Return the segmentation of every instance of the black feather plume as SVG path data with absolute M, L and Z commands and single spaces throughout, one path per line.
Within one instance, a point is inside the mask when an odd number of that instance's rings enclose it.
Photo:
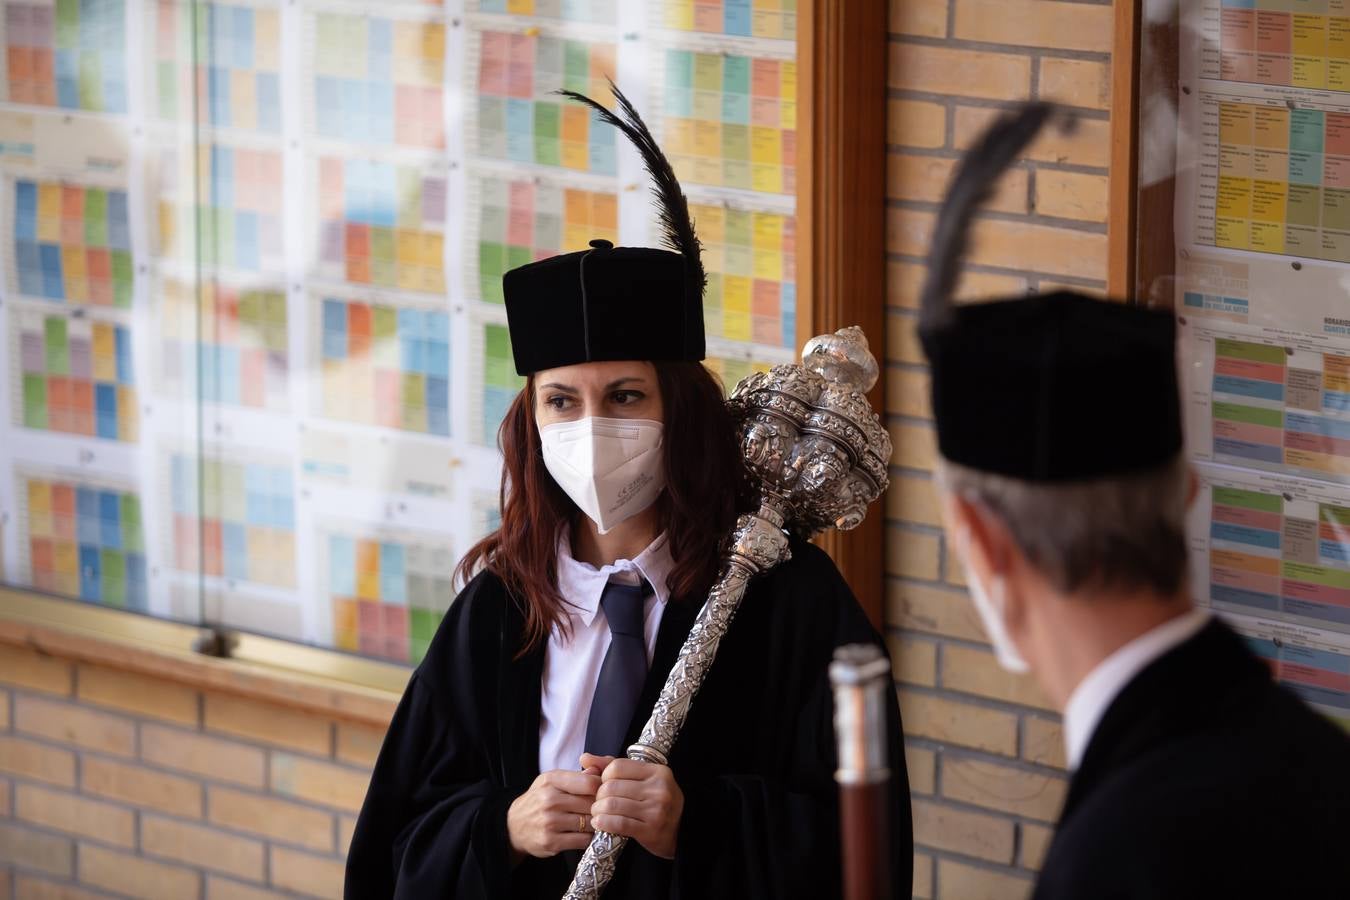
M 1052 104 L 1034 101 L 999 117 L 986 131 L 962 160 L 953 178 L 938 216 L 931 243 L 927 276 L 920 302 L 921 323 L 925 329 L 939 328 L 946 320 L 950 310 L 950 303 L 959 275 L 959 267 L 967 247 L 969 227 L 975 212 L 990 195 L 997 180 L 1039 132 L 1055 110 Z
M 695 232 L 687 201 L 671 165 L 637 111 L 621 91 L 609 79 L 609 86 L 617 102 L 618 115 L 591 98 L 571 90 L 561 90 L 557 93 L 591 107 L 604 121 L 620 130 L 637 149 L 653 182 L 653 193 L 657 201 L 663 242 L 667 247 L 683 256 L 701 296 L 707 281 L 701 257 L 701 244 Z

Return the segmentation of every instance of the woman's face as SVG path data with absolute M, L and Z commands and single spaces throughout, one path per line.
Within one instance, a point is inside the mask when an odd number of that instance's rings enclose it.
M 663 409 L 655 367 L 652 363 L 644 361 L 607 361 L 586 363 L 540 371 L 535 375 L 534 384 L 535 417 L 539 427 L 591 417 L 641 419 L 664 422 Z

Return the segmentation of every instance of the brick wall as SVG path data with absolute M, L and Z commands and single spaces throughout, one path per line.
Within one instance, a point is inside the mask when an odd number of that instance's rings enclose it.
M 81 900 L 112 895 L 169 900 L 265 900 L 297 895 L 332 899 L 341 896 L 343 860 L 381 737 L 379 730 L 91 665 L 75 664 L 0 644 L 0 900 Z
M 907 737 L 916 840 L 915 896 L 943 900 L 1007 900 L 1027 894 L 1067 788 L 1059 720 L 1031 681 L 1006 674 L 995 663 L 964 591 L 962 575 L 940 526 L 932 479 L 935 450 L 928 400 L 928 376 L 915 334 L 917 296 L 936 208 L 957 158 L 1001 105 L 1031 96 L 1057 100 L 1078 110 L 1081 122 L 1073 136 L 1044 135 L 1005 179 L 975 228 L 975 244 L 960 289 L 966 297 L 1048 290 L 1063 284 L 1100 292 L 1105 281 L 1111 17 L 1110 0 L 891 0 L 889 79 L 887 415 L 895 450 L 886 505 L 887 619 Z

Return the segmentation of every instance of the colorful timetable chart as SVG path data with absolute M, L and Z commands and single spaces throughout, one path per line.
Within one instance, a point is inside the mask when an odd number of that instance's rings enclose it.
M 1261 468 L 1277 468 L 1322 478 L 1350 480 L 1350 354 L 1302 349 L 1267 343 L 1226 338 L 1215 338 L 1211 405 L 1214 460 Z
M 217 281 L 203 281 L 198 285 L 165 278 L 159 285 L 157 300 L 161 304 L 157 317 L 160 324 L 160 388 L 172 397 L 199 397 L 202 402 L 284 411 L 288 406 L 289 379 L 287 306 L 284 291 L 278 287 L 241 287 Z M 192 388 L 200 375 L 200 389 Z
M 146 559 L 142 525 L 142 509 L 138 493 L 123 484 L 60 475 L 19 471 L 18 491 L 25 515 L 25 536 L 22 548 L 29 585 L 39 590 L 114 607 L 145 611 L 147 598 Z
M 7 73 L 5 99 L 13 103 L 118 114 L 127 112 L 126 11 L 122 0 L 55 0 L 51 2 L 4 2 L 4 30 Z
M 725 391 L 728 395 L 741 380 L 756 372 L 767 372 L 772 366 L 781 363 L 762 360 L 710 355 L 704 361 L 705 366 L 722 382 Z
M 1203 75 L 1228 81 L 1317 89 L 1350 90 L 1350 7 L 1342 0 L 1204 0 L 1212 23 L 1214 7 L 1218 8 L 1218 54 L 1211 54 Z
M 23 296 L 73 304 L 127 308 L 131 305 L 133 282 L 130 226 L 126 191 L 21 177 L 11 182 L 13 193 L 13 244 L 12 287 Z
M 29 309 L 18 310 L 11 321 L 15 327 L 15 361 L 21 374 L 14 383 L 22 398 L 15 408 L 16 423 L 28 428 L 134 443 L 138 440 L 138 415 L 131 360 L 131 331 L 126 325 Z
M 170 479 L 171 553 L 175 568 L 183 572 L 280 587 L 292 587 L 295 582 L 295 493 L 290 462 L 248 461 L 211 452 L 204 456 L 173 452 L 168 462 Z
M 385 161 L 324 156 L 319 158 L 317 194 L 320 235 L 317 264 L 319 277 L 358 285 L 434 294 L 445 293 L 446 174 L 438 166 L 416 166 Z
M 1268 665 L 1276 681 L 1346 730 L 1350 732 L 1350 649 L 1338 642 L 1321 640 L 1296 633 L 1292 636 L 1283 629 L 1275 628 L 1268 634 L 1243 634 L 1247 647 Z
M 1197 179 L 1196 243 L 1218 247 L 1350 263 L 1350 110 L 1343 112 L 1221 100 L 1211 97 L 1201 97 L 1202 141 L 1217 150 L 1218 166 L 1202 166 Z
M 314 15 L 312 41 L 313 67 L 312 92 L 309 105 L 314 129 L 320 137 L 351 143 L 441 150 L 445 147 L 444 72 L 446 53 L 445 23 L 425 18 L 401 18 L 321 12 Z
M 384 303 L 325 296 L 319 300 L 320 312 L 318 327 L 321 364 L 320 413 L 326 417 L 436 435 L 449 436 L 450 325 L 448 312 L 438 308 L 398 307 Z
M 192 154 L 166 153 L 162 171 L 161 196 L 159 204 L 159 251 L 161 255 L 210 267 L 224 267 L 249 272 L 274 271 L 284 268 L 282 161 L 280 151 L 207 142 L 198 147 L 196 172 L 190 164 Z
M 529 16 L 551 19 L 559 19 L 570 22 L 598 24 L 615 24 L 617 20 L 617 5 L 620 0 L 478 0 L 477 7 L 479 12 L 497 14 L 508 14 L 514 16 Z
M 664 51 L 664 83 L 661 96 L 660 140 L 682 182 L 781 194 L 796 193 L 796 162 L 797 77 L 795 60 L 670 48 Z
M 325 558 L 326 592 L 332 606 L 334 647 L 401 662 L 420 663 L 437 628 L 455 596 L 452 575 L 457 559 L 448 538 L 430 534 L 370 533 L 355 529 L 331 529 L 321 535 Z
M 796 0 L 654 0 L 655 20 L 669 29 L 765 39 L 796 40 L 797 7 Z
M 559 167 L 603 175 L 617 175 L 616 132 L 582 105 L 553 94 L 558 89 L 570 89 L 604 101 L 610 96 L 606 79 L 617 73 L 615 45 L 560 37 L 533 29 L 528 32 L 484 30 L 476 34 L 478 51 L 476 77 L 477 154 L 484 158 Z
M 1201 596 L 1217 608 L 1231 612 L 1266 615 L 1350 633 L 1350 494 L 1327 484 L 1279 476 L 1254 477 L 1249 474 L 1208 467 L 1201 469 L 1204 508 L 1193 512 L 1192 534 L 1208 556 L 1193 575 Z
M 478 442 L 488 446 L 496 446 L 499 427 L 512 402 L 524 386 L 526 380 L 516 373 L 507 326 L 493 322 L 483 322 L 478 325 L 477 338 L 481 355 L 481 392 L 478 397 L 476 421 Z
M 709 278 L 703 307 L 707 335 L 733 340 L 793 348 L 796 342 L 795 237 L 795 216 L 772 212 L 740 210 L 722 206 L 690 204 L 703 247 L 703 261 Z
M 477 261 L 477 280 L 471 287 L 483 302 L 503 303 L 501 279 L 506 271 L 536 260 L 566 252 L 585 249 L 592 238 L 604 238 L 618 245 L 618 198 L 616 193 L 555 185 L 535 179 L 511 179 L 484 174 L 476 180 L 479 193 L 478 234 L 474 251 Z
M 281 134 L 281 39 L 280 10 L 276 6 L 195 2 L 188 0 L 159 0 L 155 9 L 154 68 L 152 80 L 156 94 L 155 112 L 163 120 L 179 122 L 191 119 L 194 108 L 200 122 L 216 127 Z

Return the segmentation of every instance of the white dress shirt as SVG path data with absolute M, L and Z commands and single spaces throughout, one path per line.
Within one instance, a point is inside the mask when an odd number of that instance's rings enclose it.
M 1101 719 L 1117 696 L 1135 676 L 1155 660 L 1195 635 L 1208 623 L 1211 614 L 1205 609 L 1194 609 L 1154 628 L 1121 647 L 1101 662 L 1080 682 L 1069 698 L 1063 717 L 1063 728 L 1068 766 L 1072 770 L 1076 770 Z
M 621 559 L 598 569 L 573 557 L 567 537 L 560 542 L 558 557 L 558 583 L 570 620 L 570 639 L 555 625 L 546 647 L 542 676 L 539 757 L 540 771 L 580 769 L 579 757 L 583 751 L 589 712 L 600 670 L 611 641 L 610 629 L 598 603 L 605 586 L 611 579 L 636 584 L 640 576 L 652 586 L 654 593 L 647 597 L 644 609 L 644 638 L 650 666 L 662 615 L 669 597 L 667 580 L 673 565 L 664 533 L 632 560 Z

